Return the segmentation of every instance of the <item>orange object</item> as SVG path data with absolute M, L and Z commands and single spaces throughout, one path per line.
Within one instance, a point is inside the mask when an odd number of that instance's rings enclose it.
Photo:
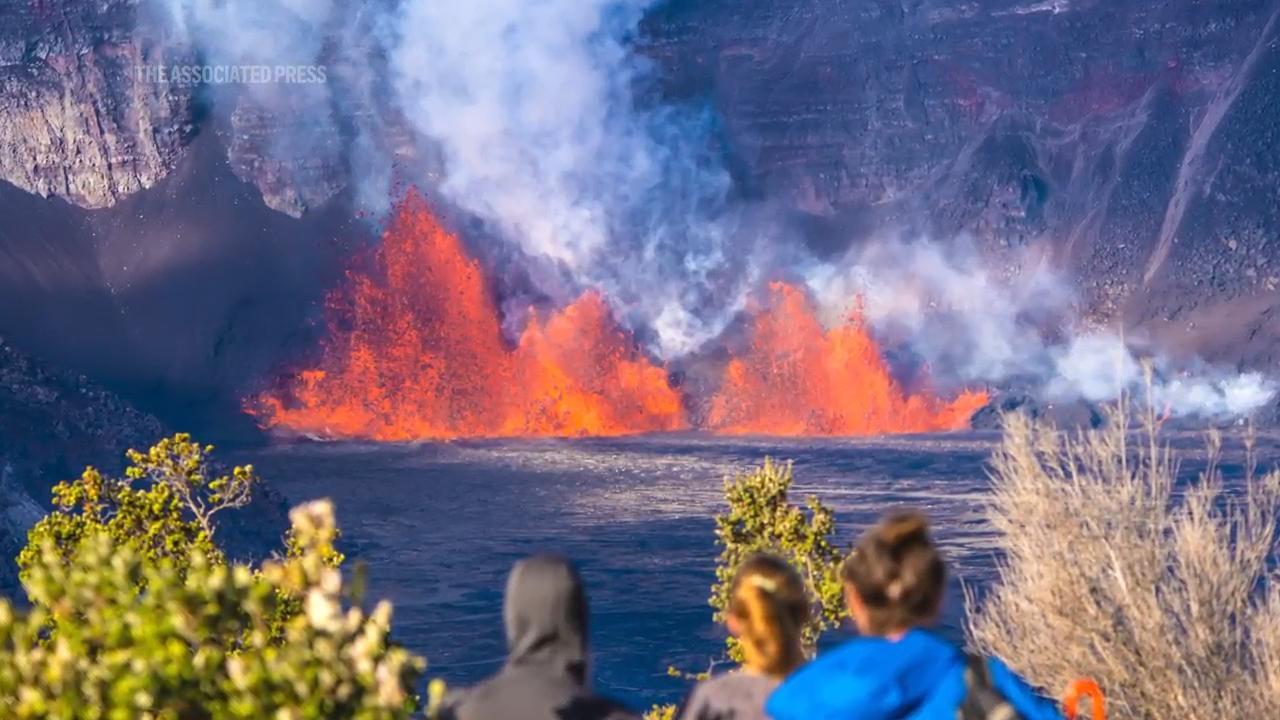
M 722 435 L 849 436 L 945 431 L 966 427 L 971 416 L 989 400 L 985 392 L 968 390 L 949 402 L 926 391 L 911 393 L 894 379 L 892 370 L 856 305 L 842 323 L 828 329 L 820 322 L 818 309 L 803 288 L 779 282 L 772 283 L 764 303 L 750 310 L 749 346 L 733 353 L 720 386 L 710 404 L 705 428 Z
M 508 343 L 503 333 L 503 318 L 484 268 L 470 256 L 458 235 L 448 230 L 419 195 L 410 193 L 399 206 L 368 266 L 353 266 L 342 285 L 330 294 L 326 308 L 329 333 L 316 364 L 295 374 L 282 389 L 250 399 L 245 407 L 264 425 L 322 437 L 389 441 L 518 436 L 606 436 L 681 430 L 687 427 L 682 395 L 670 382 L 666 368 L 650 360 L 613 314 L 603 296 L 590 290 L 566 307 L 544 314 L 531 313 L 517 343 Z
M 1080 700 L 1085 696 L 1091 699 L 1091 712 L 1090 717 L 1094 720 L 1105 720 L 1105 700 L 1102 690 L 1096 682 L 1087 678 L 1082 678 L 1072 682 L 1065 693 L 1063 701 L 1066 716 L 1068 720 L 1074 720 L 1078 717 Z
M 588 290 L 569 305 L 545 312 L 503 313 L 487 271 L 420 195 L 410 192 L 398 206 L 377 248 L 351 265 L 342 284 L 328 295 L 325 311 L 328 334 L 315 358 L 266 393 L 246 399 L 245 408 L 262 426 L 327 438 L 409 441 L 481 437 L 546 436 L 614 436 L 690 429 L 687 400 L 662 363 L 650 358 L 598 290 Z M 962 428 L 989 399 L 984 391 L 967 391 L 948 401 L 924 389 L 910 390 L 898 382 L 857 306 L 836 327 L 825 328 L 813 299 L 800 287 L 774 282 L 763 302 L 750 311 L 749 344 L 732 355 L 700 429 L 723 435 L 841 436 L 932 432 Z M 506 336 L 523 316 L 523 331 Z

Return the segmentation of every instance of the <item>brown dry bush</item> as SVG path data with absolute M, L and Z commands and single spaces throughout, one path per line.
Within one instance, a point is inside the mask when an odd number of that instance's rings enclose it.
M 1116 410 L 1104 429 L 1068 434 L 1019 416 L 1007 417 L 1003 441 L 992 461 L 993 494 L 987 512 L 1002 557 L 995 585 L 980 604 L 969 602 L 968 632 L 975 647 L 1001 657 L 1035 683 L 1056 692 L 1081 675 L 1096 679 L 1106 693 L 1111 717 L 1142 719 L 1211 719 L 1280 718 L 1280 576 L 1275 569 L 1280 472 L 1256 474 L 1252 440 L 1248 440 L 1244 490 L 1226 493 L 1217 464 L 1221 443 L 1218 433 L 1209 433 L 1209 464 L 1196 482 L 1176 489 L 1177 462 L 1172 452 L 1158 440 L 1159 428 L 1152 412 L 1144 413 L 1137 433 L 1128 413 Z

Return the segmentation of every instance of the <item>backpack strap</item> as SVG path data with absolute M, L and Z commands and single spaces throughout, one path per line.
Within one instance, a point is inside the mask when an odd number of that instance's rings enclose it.
M 966 678 L 968 686 L 993 687 L 989 666 L 984 656 L 971 652 L 965 651 L 965 655 L 967 671 L 966 672 Z
M 1002 694 L 994 687 L 989 664 L 986 657 L 965 651 L 966 670 L 965 675 L 966 695 L 957 710 L 957 719 L 962 720 L 1019 720 L 1019 714 Z

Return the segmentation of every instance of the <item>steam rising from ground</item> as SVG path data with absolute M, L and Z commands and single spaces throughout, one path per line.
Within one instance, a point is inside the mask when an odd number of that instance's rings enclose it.
M 840 264 L 811 266 L 806 274 L 811 290 L 823 301 L 830 319 L 843 312 L 850 298 L 860 298 L 863 314 L 886 342 L 904 347 L 914 360 L 927 366 L 934 380 L 955 385 L 1016 382 L 1033 387 L 1045 398 L 1064 401 L 1110 402 L 1123 394 L 1146 399 L 1148 373 L 1144 363 L 1151 367 L 1150 401 L 1172 415 L 1226 417 L 1250 414 L 1275 397 L 1276 384 L 1258 373 L 1241 373 L 1199 364 L 1182 366 L 1111 329 L 1083 327 L 1071 288 L 1043 259 L 1028 253 L 1010 267 L 1010 277 L 998 278 L 970 242 L 961 239 L 951 243 L 881 239 L 855 249 Z
M 627 46 L 651 0 L 486 0 L 466 3 L 408 0 L 402 6 L 392 64 L 403 109 L 420 133 L 441 148 L 447 170 L 441 189 L 456 204 L 489 221 L 544 270 L 542 283 L 563 297 L 587 286 L 602 289 L 627 317 L 652 333 L 652 347 L 665 357 L 689 352 L 719 334 L 739 304 L 750 278 L 739 227 L 726 201 L 731 184 L 713 140 L 713 116 L 703 107 L 637 106 L 636 91 L 645 88 L 649 69 Z
M 897 351 L 894 367 L 923 369 L 936 387 L 1019 382 L 1055 399 L 1109 400 L 1143 385 L 1143 357 L 1155 367 L 1154 400 L 1175 414 L 1238 415 L 1258 409 L 1275 395 L 1274 384 L 1260 376 L 1201 366 L 1188 371 L 1115 332 L 1080 325 L 1071 288 L 1038 258 L 1027 256 L 1010 277 L 998 277 L 966 242 L 873 241 L 835 262 L 818 262 L 777 230 L 767 210 L 734 201 L 712 112 L 700 106 L 671 106 L 652 100 L 650 68 L 632 49 L 641 18 L 657 0 L 401 0 L 387 5 L 310 0 L 154 0 L 166 8 L 213 62 L 318 62 L 327 57 L 350 58 L 341 87 L 366 101 L 381 87 L 421 145 L 417 165 L 404 172 L 482 222 L 542 293 L 562 304 L 588 289 L 599 290 L 660 359 L 676 359 L 708 347 L 765 282 L 798 272 L 836 325 L 857 297 L 876 335 Z M 357 124 L 350 165 L 363 197 L 386 202 L 387 144 L 367 112 Z M 375 46 L 384 65 L 362 65 L 366 44 Z
M 386 64 L 385 91 L 423 145 L 421 156 L 442 159 L 442 179 L 422 166 L 406 168 L 405 177 L 424 185 L 435 185 L 452 203 L 483 220 L 519 252 L 540 290 L 563 303 L 588 288 L 602 290 L 624 317 L 649 334 L 650 347 L 665 358 L 690 352 L 717 336 L 741 307 L 748 287 L 757 279 L 748 249 L 762 234 L 750 235 L 727 199 L 731 184 L 716 142 L 714 114 L 705 106 L 639 105 L 635 98 L 650 86 L 650 66 L 630 48 L 642 16 L 656 0 L 474 0 L 470 2 L 407 0 L 386 6 L 367 3 L 338 4 L 330 0 L 157 0 L 211 62 L 285 64 L 342 62 L 342 72 L 332 73 L 361 106 L 373 103 L 376 83 L 354 71 L 370 53 L 369 39 L 351 28 L 369 29 Z M 356 120 L 350 164 L 366 206 L 386 207 L 388 167 L 376 125 L 363 115 Z M 280 138 L 294 157 L 325 146 L 329 138 Z

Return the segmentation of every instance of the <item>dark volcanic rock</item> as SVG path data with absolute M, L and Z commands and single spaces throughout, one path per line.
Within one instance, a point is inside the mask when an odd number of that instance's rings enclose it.
M 231 114 L 231 136 L 228 152 L 231 168 L 240 179 L 255 184 L 261 192 L 266 206 L 299 219 L 305 211 L 324 205 L 346 187 L 347 178 L 342 145 L 326 104 L 296 93 L 276 101 L 275 106 L 245 98 Z M 286 117 L 292 118 L 283 132 L 281 119 Z
M 161 423 L 79 374 L 52 369 L 30 359 L 0 339 L 0 594 L 13 597 L 19 590 L 14 559 L 25 543 L 27 530 L 48 511 L 51 486 L 76 475 L 90 465 L 109 473 L 121 470 L 127 448 L 147 449 L 165 433 Z M 287 522 L 284 499 L 267 485 L 259 485 L 250 506 L 218 515 L 218 541 L 233 557 L 258 559 L 278 549 Z
M 1002 426 L 1002 416 L 1014 412 L 1024 413 L 1033 419 L 1040 417 L 1042 410 L 1038 402 L 1029 395 L 1018 393 L 1002 393 L 992 398 L 988 404 L 977 411 L 970 419 L 970 427 L 979 430 L 999 430 Z
M 4 424 L 0 437 L 0 454 L 14 467 L 31 469 L 38 475 L 65 472 L 89 463 L 104 463 L 108 467 L 121 461 L 126 448 L 148 446 L 164 432 L 160 423 L 79 374 L 54 370 L 33 361 L 0 340 L 0 423 Z M 48 487 L 34 479 L 28 489 L 37 492 Z
M 1008 249 L 1036 245 L 1074 278 L 1096 319 L 1141 328 L 1174 347 L 1253 367 L 1272 367 L 1280 353 L 1280 201 L 1280 131 L 1273 118 L 1280 94 L 1280 3 L 1268 0 L 1222 3 L 1079 0 L 981 0 L 959 3 L 941 0 L 746 0 L 735 2 L 668 1 L 646 21 L 646 52 L 658 61 L 671 95 L 710 97 L 721 112 L 741 176 L 750 187 L 841 229 L 852 242 L 882 229 L 904 229 L 941 238 L 970 233 L 999 268 Z
M 34 0 L 0 4 L 0 178 L 34 194 L 61 197 L 84 207 L 106 207 L 153 184 L 173 169 L 195 127 L 191 88 L 162 82 L 143 67 L 174 64 L 186 54 L 137 21 L 137 0 L 105 0 L 101 2 L 53 2 Z
M 903 229 L 942 240 L 970 234 L 995 268 L 1016 273 L 1022 253 L 1047 258 L 1072 277 L 1090 321 L 1118 324 L 1158 346 L 1232 366 L 1273 369 L 1280 358 L 1280 137 L 1273 111 L 1280 100 L 1280 1 L 1150 2 L 1135 0 L 667 0 L 648 14 L 638 43 L 654 61 L 667 99 L 709 98 L 722 117 L 724 142 L 743 195 L 766 198 L 801 217 L 815 251 L 831 256 L 880 231 Z M 388 170 L 360 164 L 410 153 L 412 131 L 391 110 L 387 80 L 361 20 L 326 30 L 344 38 L 321 52 L 331 74 L 324 86 L 284 85 L 261 94 L 241 87 L 197 88 L 164 85 L 137 70 L 192 59 L 140 0 L 40 1 L 0 6 L 0 177 L 30 192 L 108 211 L 87 214 L 52 201 L 42 206 L 0 188 L 0 329 L 30 352 L 75 366 L 141 396 L 211 397 L 239 392 L 297 342 L 309 304 L 332 278 L 332 256 L 346 254 L 351 228 L 339 226 L 343 208 L 357 204 L 354 179 Z M 305 219 L 293 224 L 265 208 Z M 338 13 L 332 23 L 363 15 Z
M 1011 413 L 1021 413 L 1033 419 L 1044 419 L 1060 427 L 1077 427 L 1100 428 L 1106 423 L 1105 417 L 1098 407 L 1086 401 L 1076 401 L 1063 403 L 1043 402 L 1027 392 L 1008 391 L 997 393 L 987 405 L 977 411 L 970 419 L 970 427 L 979 430 L 999 430 L 1002 426 L 1002 416 Z
M 51 486 L 90 464 L 110 470 L 121 466 L 125 449 L 149 446 L 163 431 L 156 418 L 143 414 L 79 374 L 52 370 L 31 360 L 0 340 L 0 593 L 12 595 L 17 588 L 14 558 L 26 541 L 26 530 L 44 514 Z
M 0 276 L 0 332 L 27 354 L 85 373 L 180 429 L 217 444 L 252 433 L 252 421 L 234 425 L 240 398 L 285 358 L 296 358 L 313 344 L 315 329 L 307 321 L 338 276 L 339 261 L 369 242 L 368 227 L 339 202 L 297 220 L 268 208 L 254 187 L 238 179 L 228 166 L 222 134 L 205 131 L 192 144 L 172 173 L 151 188 L 101 210 L 84 210 L 55 199 L 43 200 L 0 184 Z

